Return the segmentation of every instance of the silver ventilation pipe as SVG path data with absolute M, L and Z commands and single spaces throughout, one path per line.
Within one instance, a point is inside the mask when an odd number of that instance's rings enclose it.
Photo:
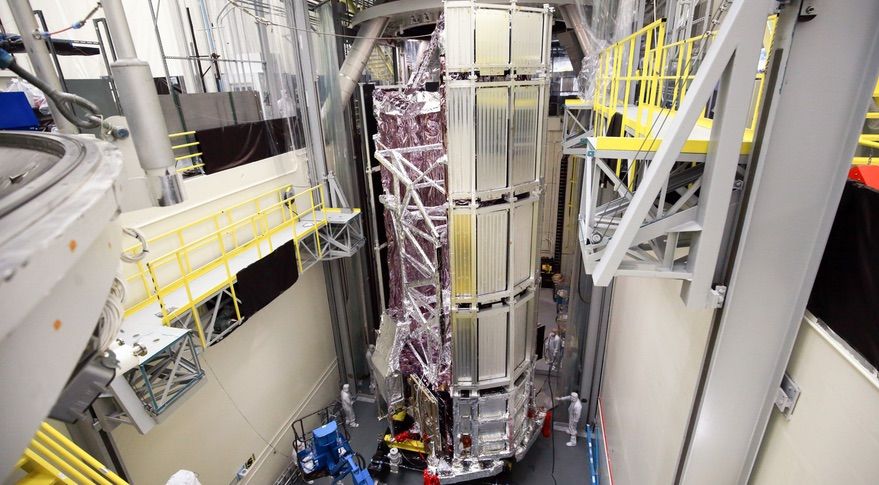
M 559 6 L 559 11 L 566 25 L 574 30 L 575 34 L 584 56 L 587 57 L 597 51 L 599 47 L 599 42 L 592 33 L 586 20 L 582 16 L 578 6 L 573 4 Z
M 34 71 L 35 76 L 57 91 L 62 91 L 60 80 L 52 62 L 48 48 L 38 29 L 33 10 L 29 0 L 10 0 L 8 4 Z M 53 100 L 47 97 L 54 121 L 60 132 L 70 134 L 79 133 L 79 129 L 70 121 L 63 116 L 56 106 Z
M 388 17 L 378 17 L 362 23 L 357 34 L 357 38 L 351 47 L 339 71 L 339 80 L 342 104 L 347 105 L 359 81 L 363 71 L 378 39 L 383 33 L 389 21 Z
M 182 179 L 176 170 L 176 163 L 149 64 L 137 58 L 134 44 L 121 0 L 101 0 L 110 34 L 117 54 L 117 60 L 111 64 L 111 72 L 119 94 L 119 98 L 131 131 L 133 144 L 141 166 L 145 172 L 154 202 L 161 206 L 173 205 L 184 201 Z

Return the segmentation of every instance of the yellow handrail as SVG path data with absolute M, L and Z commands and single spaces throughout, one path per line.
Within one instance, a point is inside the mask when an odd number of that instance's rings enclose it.
M 660 18 L 609 46 L 599 53 L 593 98 L 593 128 L 596 136 L 605 136 L 613 116 L 618 113 L 621 118 L 621 137 L 630 136 L 637 138 L 656 138 L 654 119 L 663 111 L 676 111 L 694 79 L 698 66 L 693 59 L 701 43 L 716 36 L 716 32 L 708 31 L 700 35 L 672 42 L 666 42 L 666 21 Z M 763 94 L 764 74 L 758 71 L 755 75 L 754 95 L 744 141 L 752 139 Z M 777 19 L 776 15 L 768 16 L 763 42 L 766 53 L 770 52 Z M 704 127 L 711 127 L 712 121 L 705 108 L 696 123 Z M 621 161 L 617 161 L 617 175 L 621 170 Z M 629 179 L 630 189 L 634 181 Z
M 128 483 L 79 447 L 69 439 L 47 423 L 43 422 L 16 466 L 26 472 L 27 476 L 17 482 L 24 484 L 50 483 L 79 484 L 126 485 Z
M 208 344 L 197 306 L 226 287 L 230 288 L 236 319 L 242 319 L 234 286 L 238 274 L 230 266 L 231 259 L 247 251 L 255 250 L 258 258 L 263 257 L 263 244 L 270 252 L 275 249 L 272 237 L 283 231 L 290 231 L 290 239 L 296 241 L 296 263 L 300 272 L 305 270 L 299 243 L 307 238 L 313 238 L 317 260 L 323 255 L 319 230 L 327 224 L 324 188 L 321 184 L 290 195 L 291 186 L 287 185 L 230 207 L 149 239 L 150 244 L 159 241 L 175 242 L 172 249 L 137 264 L 137 270 L 127 280 L 140 279 L 145 291 L 144 298 L 130 303 L 125 313 L 127 317 L 145 309 L 154 303 L 158 303 L 163 323 L 168 324 L 190 311 L 202 346 Z M 209 288 L 194 289 L 193 283 L 218 269 L 223 276 Z M 170 309 L 165 299 L 182 289 L 186 296 L 186 304 Z M 188 241 L 184 234 L 188 229 L 201 228 L 209 224 L 211 230 Z M 253 204 L 254 212 L 234 219 L 235 210 Z M 262 208 L 261 201 L 268 196 L 278 196 L 278 201 Z M 306 217 L 310 225 L 298 225 Z
M 172 150 L 174 150 L 199 146 L 200 142 L 197 140 L 193 142 L 187 142 L 171 146 Z M 204 166 L 204 163 L 196 163 L 194 164 L 177 168 L 177 173 L 182 173 L 200 168 Z M 175 157 L 175 162 L 192 158 L 200 157 L 204 152 L 199 151 L 197 152 Z M 172 133 L 167 136 L 172 139 L 181 137 L 194 135 L 197 131 L 186 131 L 184 132 Z
M 854 156 L 851 164 L 859 166 L 868 166 L 879 165 L 879 157 L 873 158 L 873 151 L 879 148 L 879 133 L 864 133 L 859 136 L 858 145 L 866 149 L 862 150 L 867 156 Z M 879 80 L 878 78 L 872 96 L 872 102 L 871 109 L 879 105 Z M 868 111 L 865 120 L 872 120 L 879 119 L 879 111 Z

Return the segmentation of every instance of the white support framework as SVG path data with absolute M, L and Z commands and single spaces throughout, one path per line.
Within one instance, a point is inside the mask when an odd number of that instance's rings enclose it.
M 570 135 L 564 142 L 565 153 L 585 158 L 579 230 L 584 265 L 597 286 L 607 286 L 615 275 L 660 277 L 686 280 L 682 296 L 689 307 L 702 308 L 716 306 L 718 302 L 712 286 L 734 192 L 742 183 L 737 179 L 752 145 L 745 135 L 752 111 L 741 99 L 751 99 L 767 17 L 776 3 L 769 0 L 746 0 L 721 3 L 713 23 L 728 9 L 719 30 L 708 32 L 695 42 L 702 44 L 689 52 L 705 50 L 703 59 L 681 56 L 685 74 L 698 62 L 698 70 L 691 80 L 685 75 L 680 79 L 688 88 L 676 111 L 667 107 L 643 111 L 641 106 L 626 106 L 632 97 L 652 95 L 626 90 L 621 112 L 624 120 L 614 133 L 595 133 L 573 114 L 566 115 L 566 127 L 570 125 Z M 646 70 L 655 69 L 656 74 L 651 80 L 659 87 L 664 74 L 649 63 L 661 63 L 670 52 L 656 46 L 652 51 L 648 40 L 645 50 Z M 703 116 L 710 98 L 716 95 L 713 117 L 706 129 Z M 627 46 L 630 69 L 638 45 L 633 41 Z M 652 93 L 664 105 L 661 86 Z M 612 91 L 610 103 L 616 105 L 621 94 Z M 649 127 L 646 132 L 627 138 L 641 126 Z

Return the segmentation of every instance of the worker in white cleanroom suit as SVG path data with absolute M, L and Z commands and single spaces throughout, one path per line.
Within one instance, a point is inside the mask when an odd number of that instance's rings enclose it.
M 560 360 L 562 348 L 562 338 L 554 332 L 550 332 L 550 334 L 546 339 L 544 346 L 544 358 L 550 367 L 550 371 L 557 370 L 558 364 Z
M 578 425 L 582 408 L 577 392 L 573 392 L 568 396 L 556 398 L 557 401 L 571 401 L 568 410 L 569 415 L 568 432 L 570 436 L 570 439 L 566 445 L 569 446 L 575 446 L 577 441 Z
M 375 394 L 376 390 L 376 385 L 374 377 L 372 370 L 372 357 L 374 353 L 375 349 L 375 345 L 370 344 L 366 352 L 366 359 L 368 362 L 368 367 L 370 370 L 370 383 L 369 388 L 371 393 Z
M 356 416 L 353 407 L 353 400 L 349 390 L 349 384 L 344 384 L 341 391 L 340 398 L 343 409 L 346 419 L 346 425 L 353 428 L 360 426 L 356 421 Z

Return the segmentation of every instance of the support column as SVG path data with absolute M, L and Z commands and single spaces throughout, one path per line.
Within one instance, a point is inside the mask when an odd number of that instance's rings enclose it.
M 775 395 L 790 355 L 835 214 L 879 67 L 879 4 L 874 0 L 851 0 L 843 5 L 829 0 L 810 1 L 817 15 L 809 21 L 798 22 L 799 0 L 783 5 L 776 36 L 782 49 L 771 53 L 770 71 L 775 79 L 769 87 L 763 126 L 755 137 L 761 145 L 753 157 L 748 194 L 726 300 L 712 345 L 693 415 L 688 440 L 682 454 L 676 483 L 687 485 L 747 483 L 769 419 Z
M 32 7 L 29 0 L 10 0 L 8 4 L 34 72 L 37 77 L 56 90 L 63 91 L 60 81 L 53 64 L 45 41 L 34 37 L 38 30 Z M 75 125 L 60 114 L 53 101 L 46 97 L 56 125 L 61 133 L 75 134 L 80 132 Z

